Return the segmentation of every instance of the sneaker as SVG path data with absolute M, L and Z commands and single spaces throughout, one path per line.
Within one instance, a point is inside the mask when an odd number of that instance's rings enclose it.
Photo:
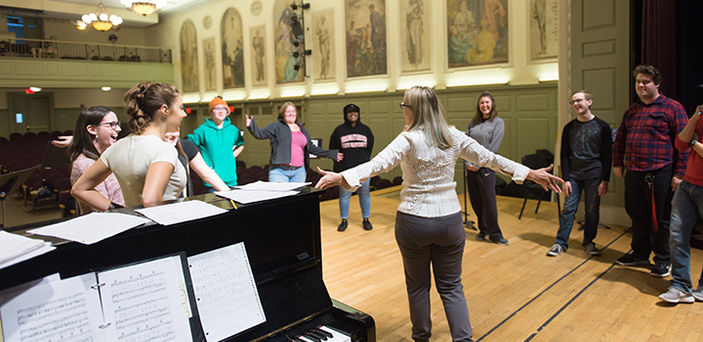
M 623 266 L 648 265 L 649 265 L 649 259 L 647 258 L 643 258 L 635 256 L 634 252 L 631 252 L 624 255 L 616 260 L 616 263 Z
M 342 220 L 337 229 L 337 231 L 342 232 L 346 230 L 348 225 L 348 221 L 346 219 L 342 219 Z
M 498 238 L 491 237 L 490 240 L 491 241 L 495 243 L 500 245 L 507 246 L 509 243 L 509 241 L 503 237 L 502 236 L 500 237 L 496 237 Z
M 659 264 L 655 264 L 653 268 L 651 270 L 650 275 L 654 277 L 661 277 L 661 278 L 669 276 L 671 273 L 671 266 L 669 265 Z
M 699 285 L 698 289 L 694 290 L 691 294 L 695 299 L 699 301 L 703 301 L 703 286 Z
M 483 232 L 479 232 L 475 237 L 475 240 L 480 241 L 485 241 L 487 236 L 487 234 Z
M 373 229 L 373 227 L 368 218 L 364 218 L 362 223 L 363 227 L 363 229 L 369 231 Z
M 565 252 L 564 248 L 560 245 L 558 244 L 554 244 L 549 250 L 547 253 L 547 256 L 557 256 L 564 253 Z
M 674 287 L 670 287 L 668 291 L 658 296 L 661 299 L 667 302 L 672 303 L 693 303 L 695 300 L 691 293 L 688 293 Z
M 595 256 L 599 256 L 601 255 L 601 251 L 596 248 L 594 242 L 593 244 L 592 242 L 585 245 L 585 251 L 589 254 Z

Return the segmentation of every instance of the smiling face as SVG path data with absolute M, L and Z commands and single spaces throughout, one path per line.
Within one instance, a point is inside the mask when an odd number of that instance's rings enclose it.
M 115 143 L 118 135 L 121 130 L 116 114 L 113 112 L 108 112 L 98 125 L 89 125 L 87 128 L 88 132 L 93 136 L 93 144 L 98 152 L 100 154 L 113 144 Z
M 211 113 L 211 117 L 214 123 L 218 124 L 222 123 L 229 114 L 229 109 L 227 106 L 223 105 L 218 105 L 214 107 Z
M 493 102 L 489 96 L 484 96 L 479 99 L 478 107 L 481 112 L 484 119 L 486 119 L 490 118 L 491 113 L 493 105 Z
M 593 100 L 589 99 L 587 101 L 585 93 L 579 92 L 573 95 L 570 102 L 575 113 L 579 115 L 585 115 L 589 110 Z
M 184 109 L 182 97 L 178 94 L 171 107 L 169 107 L 167 111 L 166 124 L 166 131 L 171 132 L 178 131 L 182 120 L 186 115 Z
M 635 89 L 638 96 L 644 103 L 651 102 L 659 96 L 659 84 L 655 84 L 653 80 L 653 76 L 648 74 L 642 73 L 638 73 L 636 76 L 635 85 Z
M 284 119 L 285 123 L 289 124 L 293 124 L 296 122 L 297 116 L 297 111 L 295 106 L 288 105 L 290 106 L 287 106 L 285 111 L 284 114 Z
M 356 123 L 358 119 L 359 115 L 359 113 L 357 112 L 349 112 L 345 114 L 348 122 L 352 124 Z

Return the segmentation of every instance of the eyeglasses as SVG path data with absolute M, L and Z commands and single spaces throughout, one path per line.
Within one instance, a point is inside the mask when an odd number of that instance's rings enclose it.
M 222 106 L 215 106 L 214 108 L 213 106 L 213 111 L 216 110 L 224 110 L 224 111 L 228 110 L 228 107 Z
M 99 126 L 106 126 L 110 128 L 110 129 L 114 129 L 118 127 L 120 127 L 120 123 L 117 121 L 112 121 L 114 122 L 100 123 Z
M 403 102 L 402 101 L 399 105 L 399 106 L 401 110 L 405 107 L 406 108 L 412 109 L 412 107 L 411 106 L 406 104 Z
M 582 99 L 575 99 L 577 100 L 573 100 L 569 101 L 569 104 L 574 105 L 572 104 L 580 103 L 586 100 Z

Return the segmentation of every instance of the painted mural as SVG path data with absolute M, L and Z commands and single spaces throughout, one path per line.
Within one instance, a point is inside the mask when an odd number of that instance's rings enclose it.
M 191 92 L 195 92 L 199 91 L 198 55 L 196 29 L 192 21 L 185 21 L 182 27 L 180 35 L 181 59 L 182 90 L 184 93 Z
M 400 27 L 401 41 L 401 72 L 410 72 L 430 69 L 430 31 L 429 0 L 401 0 L 400 5 L 400 17 L 401 23 Z
M 313 60 L 313 66 L 315 79 L 323 80 L 335 78 L 335 70 L 334 63 L 335 59 L 334 42 L 334 23 L 333 25 L 334 12 L 332 8 L 318 11 L 312 14 L 313 20 Z
M 203 39 L 204 71 L 205 90 L 216 90 L 217 87 L 216 82 L 215 47 L 215 37 L 211 37 L 209 38 Z
M 299 6 L 295 11 L 290 6 L 290 0 L 276 0 L 274 6 L 273 12 L 274 34 L 274 54 L 276 81 L 278 83 L 298 82 L 303 80 L 305 75 L 305 56 L 304 33 L 302 19 L 302 10 Z
M 223 16 L 221 25 L 222 47 L 223 86 L 225 89 L 230 88 L 237 88 L 245 86 L 244 60 L 244 42 L 242 25 L 242 21 L 239 12 L 234 8 L 228 8 Z
M 266 32 L 265 25 L 261 25 L 261 26 L 250 28 L 250 33 L 249 35 L 251 42 L 252 53 L 250 54 L 252 59 L 252 82 L 254 86 L 267 85 L 266 58 L 266 49 L 265 34 Z
M 385 0 L 345 0 L 346 57 L 347 65 L 347 77 L 369 76 L 387 73 L 386 15 L 385 6 Z
M 509 51 L 508 32 L 508 7 L 507 0 L 447 0 L 448 62 L 449 67 L 460 67 L 508 62 Z

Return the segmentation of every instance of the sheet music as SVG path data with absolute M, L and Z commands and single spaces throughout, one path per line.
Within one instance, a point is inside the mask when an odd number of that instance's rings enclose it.
M 2 330 L 5 342 L 64 341 L 72 342 L 85 341 L 104 341 L 107 337 L 104 331 L 98 328 L 103 323 L 97 291 L 91 288 L 91 284 L 95 284 L 95 274 L 84 275 L 58 281 L 55 276 L 50 276 L 35 282 L 31 282 L 2 293 L 0 297 L 0 317 L 2 317 Z
M 46 245 L 45 241 L 38 239 L 34 239 L 0 230 L 0 268 L 2 268 L 2 264 L 11 261 L 34 251 L 42 248 Z
M 108 329 L 121 341 L 192 341 L 190 327 L 188 319 L 191 315 L 180 256 L 167 257 L 98 273 L 99 282 L 105 284 L 101 289 L 102 298 L 106 321 L 111 323 Z
M 57 248 L 52 246 L 50 242 L 44 242 L 40 247 L 22 255 L 2 263 L 0 263 L 0 269 L 2 269 L 21 262 L 52 251 Z M 0 342 L 2 341 L 0 338 Z
M 236 187 L 239 189 L 248 190 L 254 190 L 277 191 L 289 191 L 303 187 L 311 184 L 311 182 L 294 182 L 282 183 L 272 182 L 259 181 Z
M 154 207 L 135 210 L 137 212 L 145 216 L 162 225 L 169 225 L 198 219 L 221 214 L 228 211 L 199 200 L 190 200 L 192 201 L 187 201 L 163 205 Z
M 221 192 L 215 192 L 216 195 L 230 199 L 235 201 L 239 203 L 247 204 L 262 201 L 283 197 L 296 195 L 299 191 L 270 191 L 248 190 L 237 189 Z
M 243 242 L 225 247 L 189 257 L 188 262 L 199 314 L 205 335 L 207 341 L 219 341 L 266 321 L 266 320 Z
M 151 221 L 142 217 L 120 213 L 112 213 L 94 212 L 89 214 L 80 216 L 69 220 L 35 229 L 27 231 L 30 233 L 39 235 L 52 236 L 60 238 L 79 242 L 85 244 L 92 244 L 130 229 Z

